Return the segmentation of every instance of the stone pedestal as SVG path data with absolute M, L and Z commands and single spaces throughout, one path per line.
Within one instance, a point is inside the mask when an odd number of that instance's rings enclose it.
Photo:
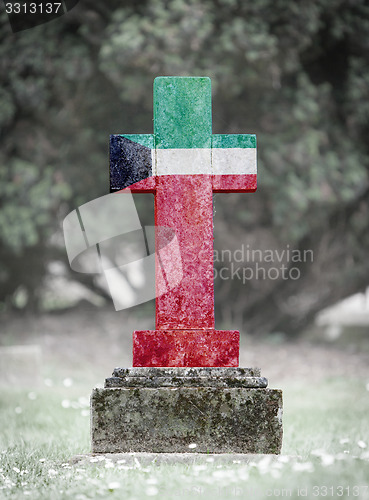
M 201 453 L 265 453 L 276 454 L 280 453 L 282 442 L 282 390 L 267 389 L 267 380 L 260 376 L 260 369 L 230 367 L 222 368 L 170 368 L 136 367 L 115 369 L 111 378 L 107 378 L 103 389 L 94 389 L 91 398 L 91 424 L 92 452 L 97 453 L 141 452 L 182 453 L 194 452 Z

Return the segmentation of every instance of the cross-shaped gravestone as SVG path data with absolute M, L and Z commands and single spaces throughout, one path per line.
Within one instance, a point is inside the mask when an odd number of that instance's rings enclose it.
M 176 287 L 156 298 L 156 331 L 135 331 L 133 339 L 133 366 L 214 366 L 238 366 L 239 344 L 239 331 L 215 331 L 214 316 L 213 256 L 213 193 L 226 192 L 254 192 L 256 188 L 256 135 L 212 135 L 211 100 L 211 83 L 208 77 L 157 77 L 154 83 L 154 134 L 111 135 L 110 158 L 111 192 L 128 188 L 134 193 L 153 193 L 155 197 L 155 226 L 168 227 L 175 231 L 180 247 L 183 277 Z M 164 269 L 175 275 L 176 270 L 167 254 Z M 165 247 L 160 231 L 156 234 L 156 249 Z M 160 291 L 163 274 L 157 266 L 156 287 Z

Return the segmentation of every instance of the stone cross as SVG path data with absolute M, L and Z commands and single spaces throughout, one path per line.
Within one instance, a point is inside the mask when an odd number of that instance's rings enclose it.
M 246 134 L 212 134 L 211 93 L 211 79 L 204 77 L 157 77 L 154 83 L 154 134 L 112 135 L 110 145 L 110 177 L 111 191 L 118 191 L 127 188 L 134 193 L 153 193 L 155 197 L 155 226 L 174 229 L 180 247 L 183 277 L 176 287 L 164 294 L 157 293 L 156 304 L 156 331 L 135 331 L 133 335 L 133 366 L 160 367 L 233 367 L 238 366 L 239 346 L 239 331 L 215 331 L 214 316 L 213 254 L 213 193 L 252 192 L 256 191 L 256 136 Z M 164 276 L 156 267 L 156 290 L 160 290 L 163 279 L 170 281 L 170 276 Z M 176 269 L 171 263 L 170 255 L 163 256 L 167 261 L 164 268 L 175 275 Z M 165 246 L 159 231 L 156 236 L 156 250 Z

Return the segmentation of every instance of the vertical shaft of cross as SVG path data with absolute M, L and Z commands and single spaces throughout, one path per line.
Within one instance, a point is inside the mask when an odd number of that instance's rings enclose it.
M 173 330 L 214 328 L 214 299 L 213 276 L 213 227 L 212 180 L 210 175 L 184 176 L 172 176 L 158 177 L 155 201 L 155 223 L 157 227 L 169 227 L 174 229 L 181 249 L 182 270 L 183 276 L 179 285 L 173 290 L 163 295 L 157 294 L 156 303 L 156 329 L 161 330 Z M 162 275 L 157 272 L 156 279 L 157 288 L 161 286 Z M 170 269 L 170 263 L 162 262 L 158 269 Z M 156 244 L 157 248 L 164 246 L 160 240 L 161 234 L 159 230 Z
M 165 78 L 156 80 L 154 87 L 154 120 L 157 160 L 157 179 L 155 201 L 156 227 L 170 227 L 175 231 L 181 252 L 183 279 L 176 289 L 164 295 L 157 294 L 156 305 L 156 328 L 160 330 L 173 330 L 214 328 L 213 248 L 213 214 L 211 160 L 211 136 L 212 132 L 211 111 L 211 93 L 210 80 L 206 78 L 191 79 L 187 78 Z M 161 232 L 157 234 L 157 248 L 161 247 Z M 156 281 L 159 288 L 162 276 L 157 273 Z

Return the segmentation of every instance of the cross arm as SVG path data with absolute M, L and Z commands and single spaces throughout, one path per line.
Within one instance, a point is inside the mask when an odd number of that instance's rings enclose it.
M 136 193 L 155 193 L 155 144 L 154 135 L 150 134 L 130 134 L 124 135 L 118 134 L 110 135 L 110 191 L 113 192 L 127 188 Z
M 212 163 L 213 185 L 213 192 L 254 192 L 257 188 L 257 173 L 256 150 L 256 136 L 252 134 L 212 134 Z

